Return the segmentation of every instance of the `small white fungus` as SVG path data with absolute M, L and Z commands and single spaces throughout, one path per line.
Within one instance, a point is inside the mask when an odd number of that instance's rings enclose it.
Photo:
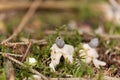
M 74 47 L 70 45 L 66 44 L 65 44 L 63 48 L 59 48 L 56 44 L 53 44 L 52 48 L 51 46 L 51 64 L 50 62 L 49 66 L 55 73 L 55 67 L 59 64 L 61 56 L 63 56 L 65 59 L 66 60 L 71 63 L 73 62 L 73 59 Z
M 98 66 L 105 66 L 106 64 L 106 63 L 97 59 L 99 57 L 98 53 L 95 48 L 90 47 L 89 44 L 85 43 L 82 44 L 83 47 L 84 48 L 79 51 L 79 56 L 82 57 L 82 61 L 83 61 L 88 64 L 92 62 L 94 63 L 92 64 L 94 64 L 96 68 L 101 68 Z
M 28 58 L 29 65 L 34 66 L 35 66 L 37 62 L 35 58 L 31 57 Z

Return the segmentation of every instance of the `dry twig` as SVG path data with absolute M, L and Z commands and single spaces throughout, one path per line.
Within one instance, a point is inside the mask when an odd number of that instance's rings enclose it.
M 26 24 L 30 19 L 35 12 L 39 5 L 39 1 L 37 0 L 34 2 L 33 3 L 28 11 L 23 18 L 21 22 L 17 28 L 10 37 L 9 37 L 1 42 L 3 44 L 11 40 L 17 36 L 22 30 Z M 19 4 L 18 2 L 17 4 Z
M 31 40 L 28 45 L 28 47 L 25 53 L 22 58 L 21 62 L 23 62 L 26 58 L 28 54 L 30 48 L 32 44 Z
M 11 42 L 9 42 L 2 44 L 8 47 L 11 47 L 19 45 L 28 45 L 29 43 L 29 41 L 25 41 L 27 42 L 13 42 L 15 43 Z M 47 44 L 46 40 L 42 39 L 44 40 L 35 40 L 31 39 L 32 44 L 42 45 L 46 45 Z
M 17 57 L 22 57 L 23 55 L 14 54 L 8 53 L 6 53 L 7 55 Z M 0 54 L 3 54 L 3 52 L 0 52 Z

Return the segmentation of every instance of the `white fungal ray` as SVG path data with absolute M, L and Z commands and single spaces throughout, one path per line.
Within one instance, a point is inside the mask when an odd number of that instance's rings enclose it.
M 88 56 L 95 58 L 98 58 L 99 56 L 95 48 L 92 48 L 88 45 L 90 44 L 84 43 L 83 46 L 84 51 L 86 52 Z
M 51 46 L 51 64 L 50 62 L 49 66 L 55 73 L 55 67 L 59 64 L 61 56 L 63 56 L 65 59 L 66 60 L 71 63 L 73 63 L 73 59 L 74 47 L 70 45 L 66 44 L 65 44 L 63 48 L 59 48 L 56 44 L 53 44 L 52 48 Z
M 100 66 L 105 66 L 106 64 L 106 63 L 95 58 L 93 60 L 93 64 L 94 64 L 96 68 L 100 68 Z
M 60 52 L 53 50 L 52 49 L 51 56 L 51 64 L 50 62 L 49 66 L 55 73 L 55 67 L 59 64 L 60 60 L 60 59 L 62 55 Z
M 92 48 L 88 45 L 90 44 L 84 43 L 83 43 L 82 47 L 83 45 L 83 50 L 82 48 L 79 52 L 79 56 L 82 57 L 82 61 L 83 61 L 88 64 L 92 62 L 93 62 L 93 63 L 97 69 L 98 68 L 100 67 L 98 66 L 105 66 L 106 64 L 106 63 L 97 59 L 99 57 L 98 53 L 95 48 Z
M 63 49 L 62 47 L 62 54 L 65 59 L 67 59 L 68 62 L 73 63 L 73 59 L 74 47 L 70 45 L 67 45 L 67 43 L 64 47 Z

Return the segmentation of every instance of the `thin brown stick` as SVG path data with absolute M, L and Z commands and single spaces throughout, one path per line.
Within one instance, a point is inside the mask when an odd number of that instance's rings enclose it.
M 2 44 L 8 47 L 11 47 L 19 45 L 28 45 L 29 43 L 29 41 L 25 41 L 27 42 L 9 42 Z M 47 41 L 43 39 L 44 40 L 35 40 L 31 39 L 32 44 L 42 45 L 46 45 L 47 43 Z
M 10 53 L 6 53 L 7 55 L 17 57 L 23 57 L 23 55 L 14 54 Z M 0 54 L 3 54 L 3 52 L 0 52 Z
M 19 61 L 10 56 L 6 53 L 2 53 L 1 51 L 3 57 L 5 57 L 18 64 L 25 67 L 25 65 Z
M 6 39 L 2 41 L 2 45 L 3 44 L 11 40 L 17 36 L 22 30 L 26 24 L 30 19 L 35 12 L 38 7 L 39 3 L 38 0 L 37 0 L 34 2 L 33 3 L 28 11 L 25 15 L 17 28 L 13 33 L 11 36 Z M 19 4 L 19 3 L 18 2 L 18 4 Z
M 21 66 L 26 67 L 26 65 L 25 65 L 21 62 L 10 56 L 5 53 L 3 53 L 2 56 L 7 58 L 12 61 L 20 65 Z M 33 68 L 29 68 L 29 69 L 31 72 L 36 74 L 40 76 L 45 80 L 48 80 L 48 78 L 34 69 Z
M 27 49 L 25 53 L 22 58 L 21 62 L 23 62 L 26 58 L 29 52 L 29 50 L 32 44 L 32 42 L 30 41 Z

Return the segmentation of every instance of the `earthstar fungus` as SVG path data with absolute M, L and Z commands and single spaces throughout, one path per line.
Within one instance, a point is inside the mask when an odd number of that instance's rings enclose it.
M 49 67 L 55 72 L 56 71 L 55 68 L 60 62 L 60 59 L 62 55 L 66 61 L 72 63 L 73 63 L 73 59 L 74 47 L 71 45 L 65 44 L 64 40 L 60 37 L 57 37 L 55 42 L 50 49 L 51 49 L 51 54 L 50 59 L 51 57 L 51 64 L 50 62 Z
M 105 66 L 106 64 L 106 63 L 97 59 L 99 56 L 97 51 L 96 48 L 98 46 L 99 42 L 97 38 L 92 39 L 89 43 L 83 43 L 82 45 L 83 49 L 79 50 L 79 56 L 82 57 L 82 61 L 88 64 L 92 62 L 93 62 L 93 63 L 96 68 L 100 68 L 100 66 Z

